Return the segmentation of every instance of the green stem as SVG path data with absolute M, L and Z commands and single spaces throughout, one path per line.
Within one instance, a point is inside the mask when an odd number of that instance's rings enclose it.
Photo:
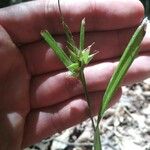
M 91 120 L 94 131 L 95 133 L 96 129 L 92 115 L 91 108 L 91 106 L 88 92 L 87 87 L 87 86 L 84 73 L 83 70 L 84 69 L 81 69 L 79 77 L 81 82 L 82 82 L 82 84 L 85 96 L 89 109 L 88 108 L 89 114 L 89 116 Z
M 94 134 L 94 150 L 102 150 L 101 139 L 100 135 L 100 131 L 99 126 L 96 126 L 96 130 Z

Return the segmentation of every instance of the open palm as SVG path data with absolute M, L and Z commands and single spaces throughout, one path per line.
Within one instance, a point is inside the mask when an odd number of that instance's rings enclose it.
M 62 27 L 60 21 L 57 5 L 57 1 L 51 1 L 45 0 L 44 2 L 39 0 L 18 5 L 0 10 L 0 21 L 1 25 L 0 30 L 0 80 L 0 123 L 0 149 L 21 149 L 21 147 L 25 147 L 63 130 L 86 119 L 88 115 L 87 104 L 84 98 L 81 83 L 76 79 L 70 76 L 68 72 L 65 70 L 63 65 L 54 54 L 52 50 L 41 40 L 40 31 L 47 28 L 55 37 L 65 49 L 65 40 Z M 86 78 L 93 108 L 93 115 L 96 114 L 101 99 L 104 91 L 120 56 L 134 30 L 134 27 L 139 24 L 143 17 L 143 8 L 141 4 L 138 0 L 113 0 L 109 1 L 101 0 L 81 0 L 80 3 L 75 0 L 69 1 L 62 1 L 61 6 L 66 22 L 74 33 L 74 36 L 78 42 L 78 34 L 80 22 L 85 16 L 87 25 L 86 44 L 89 45 L 93 42 L 97 43 L 92 49 L 100 51 L 89 66 L 85 70 Z M 124 80 L 124 84 L 131 83 L 142 80 L 150 76 L 150 51 L 149 33 L 141 45 L 141 55 L 135 61 Z M 115 99 L 119 98 L 121 93 L 119 90 Z

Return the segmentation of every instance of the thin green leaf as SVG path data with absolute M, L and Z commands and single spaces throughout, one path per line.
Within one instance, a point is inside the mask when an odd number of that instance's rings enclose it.
M 75 62 L 79 62 L 79 58 L 78 57 L 73 51 L 69 50 L 70 56 L 71 61 L 75 63 Z
M 92 47 L 94 43 L 93 43 L 85 49 L 82 50 L 79 55 L 80 55 L 80 60 L 82 64 L 83 65 L 87 65 L 97 53 L 91 54 L 90 53 L 91 47 Z
M 48 31 L 42 31 L 41 34 L 42 36 L 48 44 L 53 50 L 55 53 L 64 64 L 66 67 L 67 67 L 72 64 L 71 60 L 69 58 L 65 53 L 63 50 L 54 39 Z
M 80 32 L 80 36 L 79 49 L 82 50 L 84 49 L 85 39 L 85 18 L 81 21 Z
M 67 39 L 68 42 L 75 46 L 75 40 L 74 42 L 73 36 L 67 24 L 63 21 L 62 23 L 63 25 L 64 31 L 66 35 Z M 68 46 L 70 46 L 69 44 Z
M 120 60 L 119 64 L 114 73 L 108 85 L 105 93 L 103 98 L 101 110 L 100 108 L 98 118 L 98 124 L 105 111 L 108 107 L 109 103 L 113 96 L 116 91 L 120 85 L 121 82 L 126 73 L 136 56 L 138 54 L 141 41 L 142 41 L 145 34 L 145 30 L 147 25 L 148 20 L 146 19 L 144 19 L 144 20 L 140 26 L 137 29 L 134 34 L 125 50 L 125 51 L 122 56 Z
M 93 58 L 96 54 L 96 53 L 89 55 L 89 57 L 87 63 L 88 64 Z
M 81 52 L 80 61 L 84 64 L 88 64 L 89 56 L 90 56 L 89 53 L 90 53 L 89 49 L 86 49 Z
M 79 70 L 80 68 L 78 63 L 74 63 L 72 64 L 67 67 L 72 74 L 73 76 L 77 77 L 78 73 L 79 75 Z
M 78 55 L 79 50 L 75 45 L 71 45 L 73 44 L 67 41 L 67 48 L 73 52 L 77 55 Z
M 63 15 L 61 9 L 60 4 L 60 0 L 58 0 L 58 4 L 60 15 L 61 22 L 63 26 L 63 28 L 67 38 L 67 42 L 68 42 L 75 46 L 75 42 L 73 38 L 73 36 L 67 24 L 65 23 Z M 68 45 L 68 47 L 69 47 L 69 46 Z

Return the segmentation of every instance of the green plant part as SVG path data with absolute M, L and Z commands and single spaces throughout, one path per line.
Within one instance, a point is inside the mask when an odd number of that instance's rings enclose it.
M 92 122 L 93 128 L 95 130 L 94 120 L 93 120 L 90 102 L 88 93 L 87 86 L 84 73 L 84 69 L 86 65 L 90 62 L 96 53 L 94 54 L 90 54 L 91 47 L 93 44 L 89 46 L 86 48 L 84 48 L 85 42 L 85 17 L 81 22 L 80 31 L 80 35 L 79 46 L 76 46 L 73 36 L 69 28 L 64 21 L 64 20 L 63 16 L 61 12 L 59 0 L 58 1 L 59 10 L 61 18 L 61 22 L 63 26 L 65 35 L 66 35 L 67 40 L 67 44 L 68 52 L 70 52 L 66 54 L 64 51 L 55 40 L 47 30 L 41 32 L 42 37 L 44 38 L 48 45 L 52 48 L 54 52 L 62 62 L 65 66 L 71 73 L 71 75 L 80 80 L 82 84 L 84 93 L 85 94 L 85 98 L 87 101 L 89 109 L 89 116 Z
M 101 118 L 103 115 L 105 111 L 108 107 L 109 103 L 116 91 L 120 85 L 120 84 L 126 73 L 136 57 L 140 49 L 140 45 L 145 35 L 148 22 L 149 22 L 147 18 L 145 18 L 141 24 L 137 29 L 133 35 L 126 48 L 123 54 L 115 71 L 114 72 L 105 92 L 102 103 L 102 106 L 99 111 L 99 118 Z M 98 119 L 99 122 L 101 120 L 99 119 Z
M 84 33 L 81 33 L 85 30 L 82 30 L 85 19 L 83 19 L 81 23 L 81 32 L 80 31 L 81 36 L 80 37 L 82 40 L 79 41 L 81 42 L 79 48 L 74 45 L 71 43 L 67 41 L 68 44 L 69 56 L 68 56 L 55 40 L 47 30 L 41 32 L 42 37 L 43 37 L 48 44 L 53 50 L 54 52 L 68 69 L 72 74 L 75 77 L 79 78 L 79 75 L 80 73 L 84 68 L 92 59 L 96 53 L 94 54 L 90 54 L 90 50 L 92 45 L 87 47 L 88 48 L 82 49 L 81 48 L 83 47 L 83 39 Z
M 58 0 L 58 4 L 59 8 L 61 22 L 63 26 L 64 32 L 66 36 L 67 40 L 67 45 L 68 53 L 65 53 L 64 51 L 55 40 L 47 30 L 41 32 L 42 37 L 44 38 L 48 45 L 52 48 L 54 52 L 62 62 L 65 66 L 71 73 L 71 75 L 80 80 L 83 86 L 83 90 L 85 95 L 85 98 L 87 101 L 89 109 L 89 116 L 91 119 L 94 131 L 94 150 L 100 150 L 102 149 L 101 145 L 100 136 L 99 123 L 111 100 L 113 96 L 117 90 L 120 85 L 121 82 L 127 71 L 134 60 L 139 51 L 140 44 L 145 34 L 146 27 L 148 22 L 147 18 L 143 21 L 141 25 L 138 27 L 130 41 L 121 58 L 119 62 L 119 64 L 114 73 L 108 85 L 106 90 L 102 101 L 102 105 L 100 106 L 96 126 L 95 126 L 92 114 L 89 96 L 88 93 L 87 86 L 84 73 L 84 69 L 89 63 L 92 59 L 96 53 L 94 54 L 90 54 L 90 49 L 93 44 L 85 48 L 85 18 L 81 21 L 80 32 L 79 46 L 76 46 L 73 36 L 69 28 L 66 24 L 63 17 L 60 6 L 60 4 L 59 0 Z
M 109 104 L 112 98 L 120 85 L 121 82 L 129 68 L 136 57 L 140 49 L 140 45 L 145 35 L 148 22 L 149 22 L 147 18 L 145 18 L 141 24 L 137 29 L 133 35 L 126 48 L 122 56 L 116 69 L 113 74 L 107 87 L 105 93 L 103 97 L 102 104 L 99 109 L 98 117 L 97 122 L 96 131 L 95 135 L 94 146 L 95 150 L 101 150 L 101 146 L 99 143 L 101 142 L 97 139 L 100 139 L 98 133 L 100 133 L 99 128 L 99 123 L 104 114 L 104 113 L 108 107 Z

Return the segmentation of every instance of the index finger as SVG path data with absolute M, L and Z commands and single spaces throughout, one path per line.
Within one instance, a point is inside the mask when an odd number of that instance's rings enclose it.
M 110 1 L 102 0 L 82 0 L 78 1 L 74 0 L 71 1 L 67 0 L 61 0 L 61 8 L 66 22 L 70 27 L 73 32 L 78 32 L 81 19 L 85 17 L 87 22 L 86 27 L 87 31 L 111 30 L 125 28 L 137 25 L 141 21 L 143 17 L 143 7 L 139 0 L 108 0 Z M 0 24 L 5 28 L 12 38 L 14 42 L 23 44 L 24 43 L 30 43 L 38 40 L 41 38 L 40 33 L 42 29 L 47 29 L 53 34 L 61 34 L 63 31 L 62 27 L 60 23 L 60 17 L 58 9 L 57 0 L 46 0 L 42 1 L 35 1 L 24 3 L 10 7 L 4 8 L 0 10 Z

